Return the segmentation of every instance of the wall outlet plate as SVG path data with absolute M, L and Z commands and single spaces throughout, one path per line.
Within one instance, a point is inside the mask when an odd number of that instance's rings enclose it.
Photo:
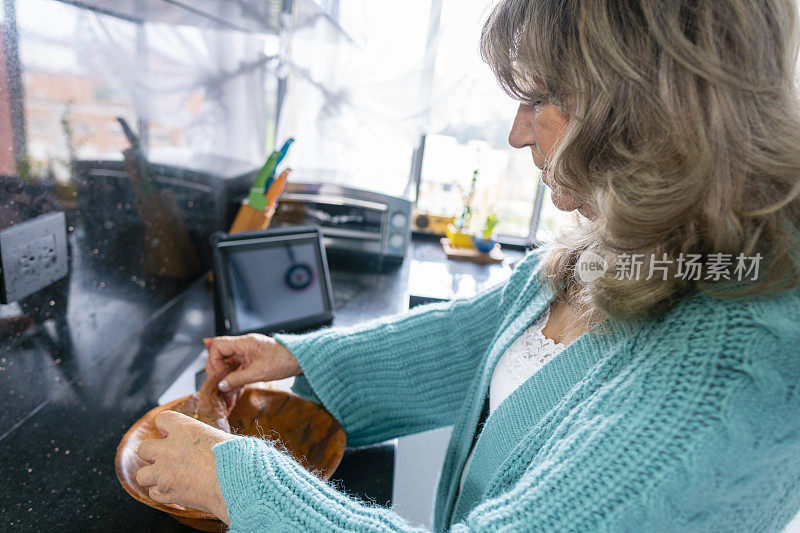
M 0 230 L 0 302 L 6 304 L 23 298 L 51 284 L 67 275 L 68 271 L 66 224 L 64 212 L 51 212 Z

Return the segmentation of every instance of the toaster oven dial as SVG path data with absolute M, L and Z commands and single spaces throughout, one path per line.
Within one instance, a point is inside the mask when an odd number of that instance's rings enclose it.
M 400 233 L 394 233 L 390 235 L 388 243 L 391 248 L 401 249 L 405 243 L 405 239 Z
M 391 215 L 391 225 L 396 229 L 404 229 L 407 223 L 407 218 L 405 214 L 398 212 Z

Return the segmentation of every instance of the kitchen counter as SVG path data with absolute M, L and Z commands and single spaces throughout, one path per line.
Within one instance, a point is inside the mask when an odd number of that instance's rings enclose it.
M 411 307 L 429 302 L 447 300 L 464 297 L 471 297 L 480 292 L 506 280 L 512 271 L 512 266 L 524 257 L 524 251 L 520 250 L 503 248 L 504 259 L 503 263 L 481 264 L 460 260 L 449 260 L 443 250 L 438 237 L 428 237 L 416 236 L 412 247 L 408 291 L 411 299 L 410 303 Z
M 185 531 L 189 530 L 164 514 L 133 500 L 120 486 L 114 471 L 114 453 L 123 433 L 142 415 L 157 404 L 157 399 L 199 354 L 201 338 L 214 335 L 212 297 L 204 276 L 190 284 L 145 276 L 135 262 L 112 261 L 83 241 L 86 237 L 76 230 L 70 237 L 73 250 L 71 276 L 34 300 L 24 301 L 25 310 L 39 317 L 36 323 L 21 332 L 10 331 L 7 321 L 0 342 L 0 484 L 0 529 L 15 528 L 40 531 L 79 530 Z M 417 280 L 412 291 L 424 301 L 449 298 L 477 291 L 508 275 L 508 265 L 488 267 L 447 261 L 438 243 L 417 242 L 410 258 L 394 271 L 375 273 L 330 268 L 335 302 L 334 326 L 355 324 L 379 316 L 401 312 L 409 307 L 409 275 Z M 375 446 L 348 450 L 333 479 L 347 493 L 382 504 L 391 504 L 396 448 L 393 441 Z M 0 321 L 20 312 L 20 308 L 0 307 Z
M 82 530 L 188 531 L 175 520 L 132 499 L 121 487 L 114 470 L 115 450 L 124 432 L 147 411 L 157 405 L 157 399 L 201 351 L 201 338 L 214 335 L 212 297 L 204 277 L 190 284 L 147 277 L 134 264 L 109 260 L 84 243 L 85 236 L 78 230 L 71 235 L 73 258 L 70 278 L 38 298 L 23 303 L 39 320 L 23 332 L 11 333 L 8 318 L 21 310 L 16 306 L 3 306 L 0 320 L 6 319 L 0 346 L 0 466 L 0 531 L 11 527 L 35 531 Z M 334 325 L 350 325 L 378 316 L 401 312 L 407 308 L 408 260 L 400 268 L 383 274 L 330 269 L 335 303 Z M 385 444 L 348 451 L 334 477 L 336 484 L 348 493 L 383 504 L 391 504 L 395 442 Z

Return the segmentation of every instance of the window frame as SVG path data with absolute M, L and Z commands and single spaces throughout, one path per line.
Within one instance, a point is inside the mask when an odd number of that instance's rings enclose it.
M 437 37 L 440 31 L 443 0 L 431 0 L 431 12 L 425 55 L 428 59 L 422 71 L 423 82 L 420 89 L 420 97 L 430 101 L 432 96 L 435 62 L 437 55 L 439 39 Z M 504 245 L 528 248 L 537 245 L 536 236 L 544 200 L 545 186 L 540 177 L 537 182 L 534 203 L 531 207 L 531 220 L 528 235 L 524 237 L 504 234 L 497 234 L 497 241 Z M 427 134 L 423 133 L 419 138 L 417 146 L 412 153 L 409 179 L 404 191 L 408 195 L 413 186 L 413 207 L 417 207 L 420 193 L 422 168 Z

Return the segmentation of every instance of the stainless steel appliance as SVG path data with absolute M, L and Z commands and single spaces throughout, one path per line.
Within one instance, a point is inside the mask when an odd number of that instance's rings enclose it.
M 288 182 L 270 227 L 276 227 L 292 225 L 315 225 L 320 227 L 329 258 L 334 260 L 348 256 L 366 259 L 377 266 L 390 266 L 402 263 L 407 251 L 410 240 L 410 226 L 412 202 L 408 199 L 372 191 L 334 184 L 302 182 Z

